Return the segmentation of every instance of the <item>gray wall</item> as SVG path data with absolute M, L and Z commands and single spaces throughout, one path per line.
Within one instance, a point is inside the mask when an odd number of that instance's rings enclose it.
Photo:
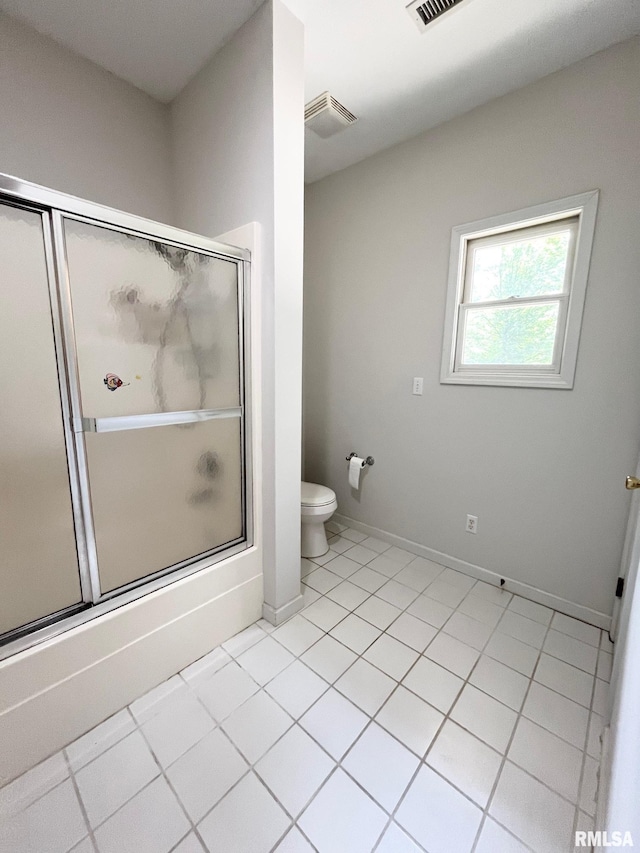
M 173 214 L 169 109 L 136 88 L 0 12 L 0 171 L 58 190 L 161 221 L 172 222 Z
M 174 154 L 173 161 L 177 216 L 180 227 L 212 236 L 231 230 L 255 219 L 261 222 L 267 234 L 273 231 L 273 47 L 272 12 L 269 3 L 265 3 L 219 52 L 210 60 L 173 101 L 170 108 Z M 270 241 L 264 251 L 273 251 Z
M 640 42 L 634 38 L 308 187 L 306 205 L 304 367 L 305 477 L 334 488 L 342 514 L 593 609 L 610 614 L 629 505 L 623 477 L 635 469 L 640 442 L 640 280 L 640 160 L 637 153 L 640 136 Z M 451 226 L 596 188 L 601 194 L 574 390 L 440 386 L 439 377 Z M 344 455 L 353 450 L 376 457 L 357 497 L 348 488 Z M 464 533 L 466 513 L 479 516 L 478 535 Z M 412 376 L 424 376 L 424 396 L 411 396 Z
M 265 454 L 264 478 L 270 499 L 263 518 L 273 544 L 269 580 L 274 595 L 288 600 L 300 598 L 299 529 L 302 285 L 303 142 L 303 27 L 278 0 L 269 0 L 182 93 L 171 111 L 136 89 L 9 18 L 0 17 L 0 170 L 70 193 L 215 236 L 252 220 L 261 221 L 264 261 L 270 264 L 263 286 L 264 317 L 256 311 L 252 332 L 263 332 L 264 350 L 256 346 L 255 370 L 263 361 L 268 378 L 263 415 Z M 11 747 L 0 751 L 0 785 L 27 769 L 258 618 L 263 602 L 263 551 L 253 547 L 73 631 L 69 631 L 25 654 L 0 661 L 0 742 Z M 256 463 L 256 487 L 261 488 L 263 472 Z M 274 551 L 276 537 L 283 551 Z

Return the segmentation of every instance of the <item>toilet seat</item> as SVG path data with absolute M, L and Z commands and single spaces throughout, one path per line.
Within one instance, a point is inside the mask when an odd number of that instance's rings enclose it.
M 303 482 L 301 484 L 301 507 L 321 507 L 326 506 L 336 501 L 336 494 L 329 488 L 318 484 Z

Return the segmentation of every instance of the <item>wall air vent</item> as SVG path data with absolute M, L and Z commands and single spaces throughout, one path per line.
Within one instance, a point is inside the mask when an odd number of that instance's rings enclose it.
M 327 138 L 339 132 L 357 121 L 356 117 L 332 96 L 328 92 L 324 92 L 305 106 L 305 126 L 323 138 Z
M 424 32 L 427 26 L 442 15 L 463 1 L 461 0 L 417 0 L 407 6 L 407 11 L 416 24 L 420 31 Z

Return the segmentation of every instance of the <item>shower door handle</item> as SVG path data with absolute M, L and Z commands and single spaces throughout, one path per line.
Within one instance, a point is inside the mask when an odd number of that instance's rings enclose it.
M 161 426 L 179 425 L 206 421 L 215 419 L 238 418 L 242 417 L 242 407 L 231 407 L 231 408 L 155 413 L 114 417 L 92 418 L 83 417 L 79 419 L 74 419 L 72 426 L 75 433 L 103 433 Z

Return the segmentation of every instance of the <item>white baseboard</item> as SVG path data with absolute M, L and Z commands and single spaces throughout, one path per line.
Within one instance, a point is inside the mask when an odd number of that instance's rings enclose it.
M 495 586 L 500 586 L 500 579 L 506 580 L 503 588 L 530 600 L 606 630 L 611 627 L 611 616 L 565 599 L 522 582 L 504 576 L 485 568 L 467 562 L 407 539 L 336 513 L 332 520 L 396 546 L 449 568 L 454 569 L 462 573 Z
M 263 603 L 262 611 L 263 617 L 266 621 L 275 626 L 279 626 L 300 611 L 304 605 L 304 600 L 301 594 L 286 604 L 276 609 L 265 603 Z

